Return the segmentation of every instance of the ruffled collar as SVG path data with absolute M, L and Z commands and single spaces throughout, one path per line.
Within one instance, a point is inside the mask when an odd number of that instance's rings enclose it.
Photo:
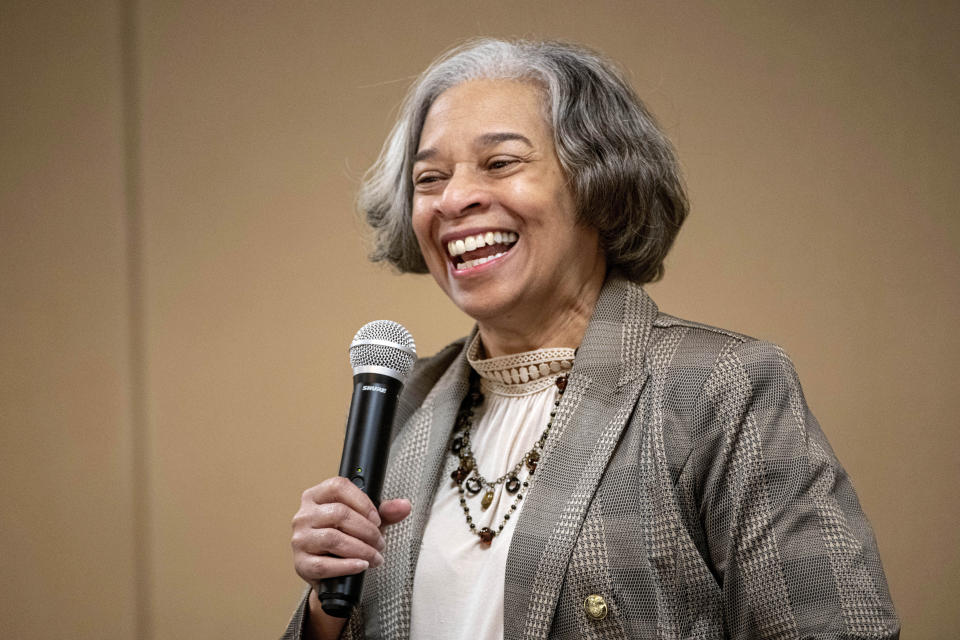
M 548 348 L 483 359 L 479 357 L 482 352 L 482 345 L 478 332 L 467 349 L 467 359 L 470 365 L 480 377 L 485 390 L 501 395 L 518 396 L 535 393 L 552 385 L 558 376 L 566 374 L 572 367 L 576 351 L 571 348 Z

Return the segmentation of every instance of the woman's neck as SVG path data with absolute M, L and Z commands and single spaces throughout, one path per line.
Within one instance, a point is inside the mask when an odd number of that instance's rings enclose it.
M 598 283 L 591 282 L 564 304 L 552 310 L 532 309 L 495 320 L 478 322 L 479 331 L 486 357 L 494 357 L 545 348 L 556 347 L 578 348 L 584 336 L 602 287 L 602 280 Z

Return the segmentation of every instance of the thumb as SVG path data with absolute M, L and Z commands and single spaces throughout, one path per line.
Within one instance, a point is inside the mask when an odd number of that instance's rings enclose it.
M 381 505 L 379 511 L 383 525 L 390 525 L 399 522 L 405 518 L 411 513 L 412 507 L 410 501 L 406 499 L 400 498 L 384 501 Z

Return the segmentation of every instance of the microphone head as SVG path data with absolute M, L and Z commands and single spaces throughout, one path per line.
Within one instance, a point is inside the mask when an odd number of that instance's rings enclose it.
M 411 370 L 416 359 L 416 347 L 411 334 L 399 323 L 386 320 L 379 320 L 368 323 L 359 329 L 349 347 L 350 363 L 354 373 L 379 373 L 393 377 L 403 381 Z

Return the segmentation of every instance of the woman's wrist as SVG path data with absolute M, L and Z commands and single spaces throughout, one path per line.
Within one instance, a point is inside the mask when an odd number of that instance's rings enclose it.
M 308 599 L 308 606 L 309 612 L 307 622 L 304 628 L 304 640 L 335 640 L 339 638 L 346 623 L 346 619 L 328 615 L 323 611 L 315 590 L 311 589 Z

